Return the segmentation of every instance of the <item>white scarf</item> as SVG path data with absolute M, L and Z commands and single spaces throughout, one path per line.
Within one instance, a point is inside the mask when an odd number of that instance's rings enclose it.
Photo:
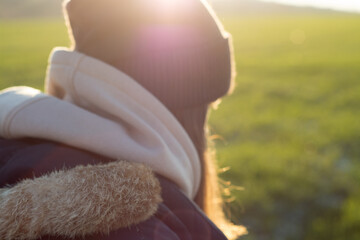
M 152 167 L 154 171 L 174 181 L 184 192 L 189 197 L 193 199 L 200 185 L 201 173 L 200 161 L 193 143 L 183 128 L 167 108 L 150 93 L 130 77 L 117 69 L 98 60 L 77 52 L 64 49 L 56 48 L 51 55 L 46 83 L 46 91 L 47 95 L 28 87 L 15 87 L 0 92 L 0 135 L 7 138 L 36 137 L 55 141 L 103 155 L 112 158 L 143 163 Z

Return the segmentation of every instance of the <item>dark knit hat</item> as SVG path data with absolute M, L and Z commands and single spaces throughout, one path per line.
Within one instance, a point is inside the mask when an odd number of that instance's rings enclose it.
M 109 63 L 130 76 L 151 92 L 170 109 L 186 108 L 210 103 L 225 95 L 230 90 L 232 79 L 232 58 L 228 35 L 224 30 L 214 14 L 205 3 L 199 0 L 71 0 L 65 5 L 76 50 Z

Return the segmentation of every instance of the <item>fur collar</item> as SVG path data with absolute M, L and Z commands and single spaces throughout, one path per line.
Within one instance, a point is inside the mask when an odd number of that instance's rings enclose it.
M 25 180 L 10 188 L 0 189 L 0 240 L 23 240 L 38 239 L 46 235 L 68 237 L 79 237 L 92 234 L 106 234 L 113 230 L 129 226 L 145 220 L 155 213 L 158 205 L 161 200 L 159 183 L 149 168 L 143 165 L 121 161 L 102 165 L 79 166 L 75 168 L 56 172 L 34 179 Z

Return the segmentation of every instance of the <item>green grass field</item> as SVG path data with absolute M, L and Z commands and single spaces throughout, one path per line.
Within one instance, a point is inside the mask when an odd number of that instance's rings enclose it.
M 220 167 L 231 166 L 230 170 L 221 176 L 239 186 L 245 187 L 243 191 L 232 191 L 236 199 L 228 204 L 233 221 L 244 224 L 249 228 L 250 234 L 243 239 L 252 240 L 360 240 L 360 71 L 360 15 L 325 13 L 319 14 L 277 14 L 234 16 L 224 16 L 223 21 L 228 31 L 232 33 L 235 47 L 237 67 L 237 88 L 231 96 L 224 99 L 218 110 L 211 113 L 211 130 L 222 137 L 216 140 Z M 28 85 L 42 89 L 49 52 L 55 46 L 69 46 L 63 21 L 55 19 L 21 21 L 0 21 L 0 89 L 14 85 Z
M 224 140 L 218 141 L 218 155 L 221 165 L 231 165 L 231 170 L 224 176 L 236 184 L 244 187 L 246 191 L 236 192 L 237 201 L 231 205 L 234 214 L 257 233 L 248 239 L 360 239 L 360 193 L 359 189 L 360 173 L 359 169 L 360 151 L 360 15 L 336 15 L 328 13 L 323 15 L 267 16 L 262 17 L 256 16 L 225 18 L 225 24 L 234 37 L 238 76 L 237 81 L 237 88 L 234 94 L 223 102 L 218 111 L 213 113 L 212 122 L 214 132 L 220 134 Z

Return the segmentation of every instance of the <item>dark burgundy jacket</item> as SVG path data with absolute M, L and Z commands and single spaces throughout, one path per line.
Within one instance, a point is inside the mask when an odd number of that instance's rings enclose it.
M 163 201 L 160 205 L 156 214 L 149 219 L 141 223 L 131 227 L 113 231 L 108 235 L 98 235 L 86 236 L 85 239 L 90 240 L 97 240 L 101 239 L 106 240 L 225 240 L 226 238 L 222 232 L 206 217 L 200 209 L 179 190 L 177 186 L 170 181 L 160 176 L 157 176 L 161 184 Z M 73 168 L 79 165 L 84 165 L 110 162 L 112 160 L 95 154 L 55 143 L 46 141 L 33 139 L 15 140 L 7 140 L 0 138 L 0 187 L 11 186 L 23 179 L 38 177 L 50 172 L 65 168 Z M 64 237 L 44 236 L 42 240 L 69 239 Z

